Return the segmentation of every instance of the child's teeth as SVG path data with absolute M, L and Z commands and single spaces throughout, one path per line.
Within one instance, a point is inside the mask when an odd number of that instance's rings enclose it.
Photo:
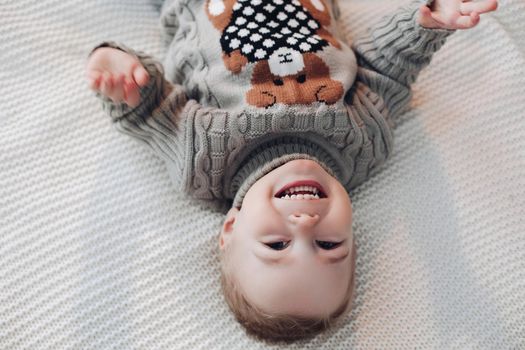
M 319 194 L 319 190 L 316 187 L 312 186 L 295 186 L 285 190 L 281 198 L 286 199 L 318 199 L 320 198 Z M 298 194 L 297 195 L 298 192 L 303 192 Z M 303 193 L 305 192 L 310 192 L 308 193 Z
M 280 198 L 290 200 L 307 200 L 318 199 L 320 198 L 318 194 L 287 194 Z

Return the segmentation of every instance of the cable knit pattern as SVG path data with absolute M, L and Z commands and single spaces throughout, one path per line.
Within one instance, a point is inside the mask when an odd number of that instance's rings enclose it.
M 220 293 L 216 239 L 223 215 L 173 189 L 165 163 L 129 137 L 119 135 L 86 86 L 83 69 L 91 48 L 109 38 L 162 59 L 167 54 L 162 48 L 157 0 L 58 1 L 5 0 L 0 4 L 0 266 L 0 350 L 93 350 L 122 349 L 231 350 L 296 349 L 321 350 L 378 349 L 525 349 L 525 153 L 525 37 L 525 3 L 521 0 L 501 0 L 498 12 L 483 17 L 478 28 L 453 34 L 419 76 L 414 88 L 410 112 L 398 115 L 394 149 L 384 169 L 352 193 L 357 251 L 356 294 L 351 313 L 340 326 L 309 341 L 288 345 L 271 345 L 251 339 L 233 319 Z M 348 41 L 355 40 L 364 29 L 407 2 L 400 0 L 340 0 L 342 29 Z M 195 116 L 195 105 L 187 105 L 186 115 Z M 243 151 L 230 144 L 232 155 Z
M 163 5 L 161 18 L 162 28 L 162 36 L 168 48 L 165 60 L 166 77 L 171 81 L 184 85 L 189 96 L 204 105 L 219 107 L 219 103 L 211 93 L 206 81 L 206 78 L 209 73 L 208 63 L 201 49 L 198 25 L 196 15 L 193 11 L 188 1 L 174 0 L 168 0 Z
M 371 39 L 359 40 L 355 46 L 359 61 L 366 65 L 358 68 L 350 64 L 353 53 L 348 56 L 348 71 L 358 71 L 358 81 L 348 94 L 344 103 L 330 104 L 315 102 L 308 105 L 298 104 L 288 105 L 279 103 L 271 108 L 254 108 L 246 104 L 241 112 L 202 107 L 193 118 L 186 118 L 182 104 L 174 117 L 192 139 L 194 147 L 192 153 L 178 151 L 170 156 L 168 144 L 180 134 L 177 124 L 173 133 L 161 123 L 156 131 L 158 117 L 148 115 L 148 109 L 153 112 L 168 94 L 161 94 L 169 85 L 163 78 L 162 68 L 150 69 L 151 83 L 143 88 L 141 105 L 132 111 L 124 110 L 121 118 L 145 121 L 127 124 L 126 133 L 136 133 L 139 139 L 150 138 L 149 145 L 166 161 L 179 190 L 189 190 L 190 194 L 201 199 L 235 200 L 235 205 L 241 206 L 243 196 L 252 184 L 271 170 L 266 164 L 274 159 L 268 159 L 268 153 L 278 158 L 291 153 L 315 160 L 329 167 L 343 185 L 349 191 L 361 184 L 377 171 L 392 151 L 392 134 L 389 123 L 393 110 L 398 113 L 408 104 L 410 95 L 409 88 L 422 68 L 428 64 L 433 53 L 440 48 L 451 31 L 437 31 L 425 29 L 417 25 L 415 18 L 416 5 L 403 9 L 372 31 Z M 280 3 L 281 7 L 257 2 L 258 6 L 247 4 L 233 9 L 242 15 L 248 9 L 252 19 L 257 17 L 254 8 L 268 10 L 262 17 L 268 16 L 271 11 L 286 16 L 282 11 L 297 12 L 304 8 L 295 0 L 295 5 Z M 170 49 L 185 50 L 188 42 L 177 38 L 175 33 Z M 151 58 L 122 47 L 142 60 L 146 67 L 155 66 Z M 105 107 L 112 115 L 122 109 L 122 105 L 114 106 L 108 99 L 103 99 Z M 190 169 L 183 170 L 189 177 L 181 178 L 182 170 L 176 168 L 182 164 L 191 164 Z M 196 56 L 203 58 L 200 53 L 210 48 L 193 47 Z M 319 22 L 315 22 L 303 13 L 305 23 L 318 26 Z M 229 27 L 242 31 L 236 26 L 238 21 L 230 21 Z M 200 64 L 194 65 L 197 75 L 201 74 Z M 182 85 L 174 85 L 175 90 L 182 91 Z M 203 36 L 192 33 L 191 40 Z M 229 40 L 239 40 L 228 33 Z M 245 171 L 247 162 L 252 173 Z M 186 159 L 174 159 L 183 154 Z M 183 89 L 192 90 L 191 84 Z M 272 148 L 271 152 L 265 152 L 265 148 Z M 320 47 L 329 44 L 325 41 Z M 205 16 L 203 7 L 201 16 Z

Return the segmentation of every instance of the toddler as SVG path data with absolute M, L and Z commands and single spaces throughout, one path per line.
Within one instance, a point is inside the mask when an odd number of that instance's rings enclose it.
M 225 298 L 236 317 L 250 333 L 266 339 L 289 341 L 311 336 L 321 331 L 343 315 L 351 303 L 354 283 L 355 246 L 352 233 L 352 207 L 348 192 L 371 176 L 392 152 L 392 128 L 394 119 L 404 110 L 410 99 L 410 86 L 453 30 L 471 28 L 479 22 L 479 14 L 492 11 L 497 7 L 496 0 L 467 1 L 439 0 L 415 3 L 383 21 L 350 48 L 338 34 L 336 24 L 339 13 L 335 0 L 174 0 L 164 3 L 161 20 L 168 48 L 164 68 L 150 56 L 110 42 L 100 45 L 90 55 L 87 72 L 91 88 L 97 92 L 117 129 L 146 143 L 164 160 L 172 180 L 177 188 L 198 198 L 232 202 L 220 232 L 222 282 Z

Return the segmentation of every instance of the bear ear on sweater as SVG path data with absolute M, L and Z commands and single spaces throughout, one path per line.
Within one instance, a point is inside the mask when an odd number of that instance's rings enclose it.
M 205 6 L 205 10 L 211 22 L 218 31 L 223 32 L 230 22 L 233 11 L 233 7 L 237 1 L 235 0 L 207 0 Z
M 307 9 L 310 14 L 323 26 L 329 26 L 331 21 L 331 16 L 328 8 L 323 0 L 299 0 L 300 4 Z

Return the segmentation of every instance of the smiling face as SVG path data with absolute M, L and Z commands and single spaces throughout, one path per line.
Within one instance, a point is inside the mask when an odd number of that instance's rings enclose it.
M 341 184 L 318 164 L 310 160 L 295 160 L 287 163 L 258 180 L 246 194 L 241 209 L 232 208 L 227 215 L 220 237 L 220 245 L 227 255 L 228 270 L 247 300 L 258 308 L 270 314 L 284 314 L 307 317 L 326 317 L 335 311 L 350 293 L 353 264 L 352 207 L 348 194 Z

